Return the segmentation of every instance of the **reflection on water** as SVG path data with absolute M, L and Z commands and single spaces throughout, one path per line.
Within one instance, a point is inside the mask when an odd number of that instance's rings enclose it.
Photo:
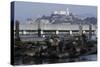
M 94 55 L 82 56 L 81 55 L 80 60 L 85 61 L 85 60 L 88 61 L 96 61 L 97 59 L 97 55 L 95 53 Z
M 95 54 L 91 55 L 85 56 L 81 56 L 77 58 L 70 58 L 56 59 L 52 59 L 42 58 L 38 58 L 28 57 L 25 59 L 22 58 L 24 57 L 19 57 L 21 58 L 14 60 L 17 62 L 14 64 L 19 65 L 24 65 L 37 64 L 45 64 L 58 63 L 63 63 L 70 62 L 74 62 L 87 61 L 96 61 L 97 59 L 97 55 Z

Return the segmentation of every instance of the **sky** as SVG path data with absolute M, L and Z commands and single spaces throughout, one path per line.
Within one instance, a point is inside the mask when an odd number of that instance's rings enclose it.
M 31 2 L 25 2 L 19 1 L 15 1 L 15 6 L 14 4 L 15 11 L 15 15 L 14 13 L 15 19 L 16 20 L 20 20 L 18 21 L 24 22 L 29 18 L 35 19 L 44 15 L 48 16 L 49 15 L 54 11 L 58 10 L 56 11 L 62 10 L 66 11 L 67 8 L 69 8 L 69 11 L 75 15 L 82 16 L 87 16 L 85 17 L 91 16 L 96 17 L 97 15 L 97 7 L 95 6 L 88 6 L 78 5 L 64 4 L 59 4 L 45 3 Z

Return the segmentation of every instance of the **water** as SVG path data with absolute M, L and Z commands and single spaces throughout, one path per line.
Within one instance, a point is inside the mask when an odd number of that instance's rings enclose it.
M 45 64 L 58 63 L 66 63 L 73 62 L 77 62 L 84 61 L 82 62 L 87 61 L 96 61 L 97 59 L 97 55 L 95 54 L 91 54 L 93 55 L 81 56 L 77 58 L 71 58 L 57 59 L 58 58 L 52 59 L 47 59 L 49 58 L 43 59 L 45 58 L 39 58 L 27 57 L 28 58 L 23 60 L 23 58 L 20 58 L 20 60 L 16 60 L 16 65 L 26 65 L 39 64 Z
M 97 59 L 97 55 L 96 54 L 92 54 L 94 55 L 82 56 L 80 58 L 80 60 L 85 61 L 83 60 L 90 61 L 96 61 Z

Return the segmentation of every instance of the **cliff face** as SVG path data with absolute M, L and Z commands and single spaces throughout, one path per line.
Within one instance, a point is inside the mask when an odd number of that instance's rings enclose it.
M 93 17 L 88 17 L 83 20 L 84 21 L 88 23 L 95 24 L 97 24 L 97 18 Z

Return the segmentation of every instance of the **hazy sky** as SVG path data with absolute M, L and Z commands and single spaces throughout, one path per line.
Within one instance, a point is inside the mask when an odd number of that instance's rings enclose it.
M 15 20 L 19 20 L 23 22 L 24 20 L 25 22 L 27 18 L 31 18 L 34 19 L 42 16 L 43 15 L 50 15 L 53 11 L 58 10 L 67 10 L 65 9 L 69 8 L 69 11 L 76 15 L 83 16 L 95 16 L 96 18 L 97 12 L 97 7 L 95 6 L 86 6 L 72 5 L 61 4 L 57 4 L 43 3 L 38 3 L 34 2 L 36 3 L 32 2 L 15 2 Z

